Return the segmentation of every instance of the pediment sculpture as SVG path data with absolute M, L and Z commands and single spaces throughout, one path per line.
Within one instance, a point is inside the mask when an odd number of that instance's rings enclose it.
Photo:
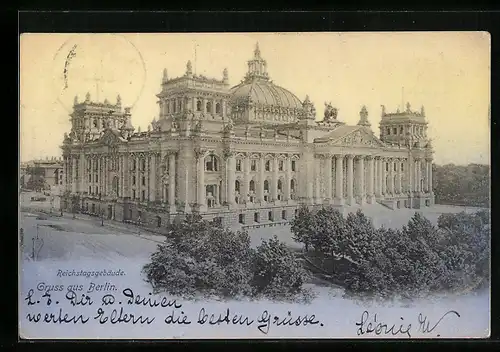
M 379 146 L 379 142 L 378 144 L 376 140 L 374 140 L 372 136 L 368 136 L 367 134 L 362 132 L 358 130 L 340 139 L 336 144 L 349 145 L 353 145 L 366 146 L 375 147 Z

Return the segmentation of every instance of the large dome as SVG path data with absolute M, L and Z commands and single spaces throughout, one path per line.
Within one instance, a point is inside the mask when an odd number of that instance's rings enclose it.
M 250 98 L 253 103 L 291 108 L 302 108 L 302 104 L 298 97 L 289 91 L 268 81 L 259 80 L 255 80 L 251 82 L 244 82 L 230 89 L 233 99 L 246 98 Z

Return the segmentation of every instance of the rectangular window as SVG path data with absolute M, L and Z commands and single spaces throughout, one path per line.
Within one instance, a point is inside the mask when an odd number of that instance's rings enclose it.
M 404 129 L 401 125 L 400 130 L 400 134 L 403 135 L 404 131 Z
M 91 186 L 89 186 L 89 194 L 91 194 L 92 193 L 91 188 Z
M 236 171 L 242 171 L 242 162 L 239 158 L 237 161 L 236 159 Z
M 132 185 L 135 185 L 136 183 L 136 176 L 132 176 Z
M 146 180 L 144 175 L 142 178 L 142 185 L 145 186 L 146 184 Z
M 404 171 L 404 163 L 401 163 L 401 171 Z
M 286 210 L 282 210 L 282 219 L 285 220 L 286 220 Z
M 389 169 L 389 163 L 386 163 L 386 170 L 388 173 Z
M 134 190 L 132 190 L 132 199 L 134 199 L 135 201 L 136 197 L 136 191 Z
M 256 164 L 257 166 L 256 160 L 251 160 L 251 171 L 256 171 L 257 167 Z
M 98 179 L 98 174 L 96 174 L 95 177 L 95 181 L 96 183 L 99 182 Z
M 267 160 L 265 163 L 265 171 L 270 171 L 271 169 L 271 165 L 270 160 Z
M 398 164 L 394 163 L 394 171 L 397 171 L 397 165 Z
M 279 171 L 283 171 L 284 167 L 284 162 L 285 161 L 281 160 L 279 162 Z
M 244 224 L 244 214 L 239 214 L 239 218 L 238 219 L 240 224 Z
M 145 190 L 142 190 L 142 194 L 141 195 L 142 199 L 140 200 L 144 201 L 145 199 Z
M 269 221 L 273 221 L 273 213 L 274 212 L 270 211 L 268 213 L 268 219 Z
M 390 135 L 391 133 L 391 129 L 389 128 L 387 128 L 387 135 Z
M 254 214 L 254 222 L 257 222 L 258 224 L 259 220 L 259 214 L 260 213 L 256 212 Z
M 394 127 L 393 130 L 393 134 L 396 135 L 397 133 L 397 128 Z
M 291 162 L 291 171 L 296 171 L 296 162 L 297 161 L 293 160 Z

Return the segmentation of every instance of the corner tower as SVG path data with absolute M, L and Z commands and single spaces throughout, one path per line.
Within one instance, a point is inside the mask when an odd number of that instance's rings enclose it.
M 421 107 L 420 112 L 411 110 L 411 106 L 409 102 L 406 105 L 406 110 L 402 111 L 398 108 L 396 112 L 392 113 L 387 113 L 383 104 L 380 125 L 380 139 L 385 142 L 392 144 L 407 145 L 413 145 L 416 143 L 423 146 L 427 144 L 428 140 L 427 133 L 427 128 L 428 124 L 425 117 L 424 106 Z

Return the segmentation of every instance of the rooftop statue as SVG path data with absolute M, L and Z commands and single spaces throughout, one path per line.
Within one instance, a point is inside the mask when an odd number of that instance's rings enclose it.
M 328 122 L 332 120 L 336 120 L 337 118 L 338 113 L 338 109 L 332 106 L 331 102 L 329 103 L 325 103 L 324 120 L 326 122 Z

